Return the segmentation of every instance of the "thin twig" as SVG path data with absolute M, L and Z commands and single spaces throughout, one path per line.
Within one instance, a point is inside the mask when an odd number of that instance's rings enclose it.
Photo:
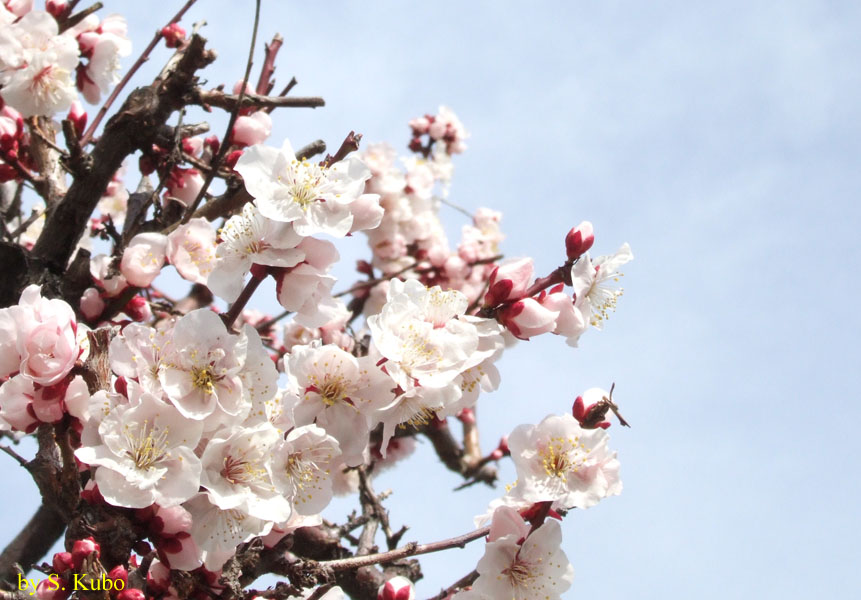
M 27 467 L 28 461 L 21 456 L 10 447 L 4 445 L 0 445 L 0 450 L 1 450 L 13 458 L 18 462 L 21 467 Z
M 261 95 L 254 93 L 227 94 L 219 90 L 210 90 L 208 91 L 200 91 L 193 99 L 193 103 L 208 106 L 213 106 L 227 110 L 235 110 L 239 108 L 274 108 L 281 107 L 304 108 L 316 108 L 325 106 L 325 100 L 321 97 L 286 97 Z
M 84 147 L 92 138 L 98 126 L 127 83 L 148 58 L 162 37 L 161 28 L 155 34 L 152 40 L 129 70 L 119 82 L 98 112 L 96 116 L 80 140 L 81 147 Z M 170 25 L 179 21 L 187 11 L 197 0 L 188 0 L 185 4 L 167 24 Z
M 236 122 L 251 72 L 258 30 L 261 4 L 260 0 L 255 1 L 255 13 L 251 39 L 244 77 L 236 106 L 232 112 L 218 152 L 211 162 L 211 170 L 207 175 L 202 186 L 195 199 L 183 216 L 181 223 L 188 223 L 199 206 L 216 174 L 221 163 L 226 155 L 229 148 L 229 140 Z
M 491 526 L 486 526 L 472 532 L 437 542 L 422 544 L 412 542 L 400 548 L 386 552 L 352 557 L 338 560 L 322 561 L 317 564 L 321 567 L 335 571 L 356 568 L 394 561 L 403 558 L 436 552 L 456 547 L 463 548 L 467 543 L 488 536 Z

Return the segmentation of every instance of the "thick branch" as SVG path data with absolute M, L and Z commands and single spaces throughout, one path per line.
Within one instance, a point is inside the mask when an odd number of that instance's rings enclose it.
M 43 504 L 39 508 L 18 534 L 0 555 L 0 584 L 10 590 L 18 588 L 14 585 L 14 579 L 16 572 L 14 565 L 18 564 L 25 572 L 29 570 L 30 566 L 40 560 L 60 537 L 65 529 L 65 523 L 57 511 Z

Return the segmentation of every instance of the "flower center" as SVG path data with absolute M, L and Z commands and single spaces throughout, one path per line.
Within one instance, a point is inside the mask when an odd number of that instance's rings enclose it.
M 245 456 L 238 457 L 231 455 L 227 455 L 223 461 L 223 467 L 220 473 L 222 477 L 234 485 L 239 484 L 247 484 L 252 483 L 266 476 L 266 470 L 261 468 L 254 462 L 247 460 Z
M 168 443 L 168 427 L 155 432 L 146 419 L 141 426 L 137 427 L 124 424 L 123 431 L 127 446 L 126 455 L 131 458 L 137 468 L 143 470 L 148 470 L 161 460 L 167 455 Z
M 531 570 L 529 565 L 518 558 L 511 566 L 503 570 L 502 574 L 507 577 L 509 585 L 514 588 L 523 587 L 527 587 L 528 585 L 535 577 Z
M 546 474 L 551 477 L 556 477 L 565 480 L 570 472 L 576 473 L 585 462 L 589 451 L 579 440 L 579 436 L 572 438 L 564 438 L 560 437 L 552 438 L 547 445 L 538 450 L 542 466 Z
M 191 369 L 192 381 L 194 387 L 203 390 L 206 394 L 210 395 L 214 393 L 214 385 L 215 379 L 210 365 L 203 367 L 194 367 Z

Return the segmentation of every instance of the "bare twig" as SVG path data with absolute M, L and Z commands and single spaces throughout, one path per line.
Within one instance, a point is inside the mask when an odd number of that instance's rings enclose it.
M 251 93 L 227 94 L 220 90 L 211 90 L 209 91 L 201 91 L 191 99 L 193 103 L 208 106 L 212 106 L 228 110 L 235 110 L 239 108 L 248 108 L 252 107 L 263 108 L 292 107 L 301 108 L 314 108 L 326 106 L 322 97 L 289 97 L 267 96 Z
M 265 59 L 256 88 L 256 93 L 262 95 L 267 94 L 271 86 L 271 79 L 275 69 L 275 60 L 278 53 L 283 44 L 283 39 L 281 35 L 276 33 L 270 43 L 265 45 Z
M 201 188 L 196 197 L 184 214 L 181 222 L 186 223 L 190 220 L 199 206 L 215 176 L 221 163 L 226 155 L 229 148 L 228 140 L 230 140 L 246 90 L 251 71 L 259 24 L 261 1 L 255 0 L 255 12 L 253 24 L 251 41 L 244 75 L 241 88 L 236 105 L 232 112 L 218 152 L 211 162 L 211 170 L 207 175 Z
M 362 134 L 357 134 L 353 131 L 350 131 L 343 141 L 335 155 L 327 155 L 325 159 L 321 162 L 321 166 L 328 167 L 337 162 L 344 159 L 351 152 L 358 150 L 362 138 Z
M 467 543 L 487 536 L 490 530 L 490 526 L 486 526 L 469 533 L 440 541 L 426 544 L 419 544 L 415 542 L 411 542 L 400 548 L 386 552 L 335 560 L 324 561 L 317 563 L 320 567 L 334 571 L 350 569 L 390 562 L 407 557 L 431 553 L 453 548 L 463 548 Z

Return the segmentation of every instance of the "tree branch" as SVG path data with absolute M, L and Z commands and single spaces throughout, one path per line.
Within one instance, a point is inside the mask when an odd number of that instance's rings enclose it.
M 26 574 L 31 565 L 41 559 L 61 536 L 66 526 L 62 518 L 54 509 L 42 504 L 13 540 L 6 547 L 0 555 L 0 585 L 9 590 L 17 589 L 17 585 L 12 584 L 12 578 L 16 573 L 15 564 L 20 565 Z

